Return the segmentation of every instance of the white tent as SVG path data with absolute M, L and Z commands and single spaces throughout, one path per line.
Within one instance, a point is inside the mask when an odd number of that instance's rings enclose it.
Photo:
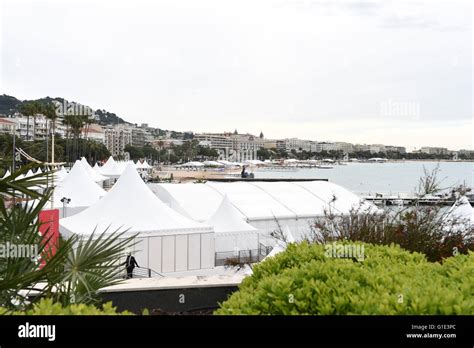
M 98 163 L 95 163 L 94 167 L 92 169 L 97 172 L 97 173 L 102 174 L 101 169 L 101 167 L 99 167 Z
M 84 168 L 87 174 L 93 181 L 98 182 L 102 182 L 108 179 L 108 178 L 100 174 L 91 167 L 85 157 L 82 157 L 80 161 Z
M 81 161 L 77 160 L 68 175 L 55 186 L 53 193 L 53 208 L 60 209 L 60 216 L 71 216 L 78 213 L 88 207 L 92 205 L 102 198 L 106 193 L 102 188 L 89 177 Z M 60 201 L 64 198 L 71 200 L 66 204 Z M 49 203 L 44 206 L 48 209 L 51 208 L 51 204 Z M 36 200 L 29 204 L 36 204 Z
M 225 252 L 237 250 L 254 250 L 258 248 L 258 230 L 246 222 L 244 220 L 243 216 L 230 202 L 226 195 L 225 195 L 219 207 L 211 218 L 206 223 L 206 224 L 214 227 L 215 234 L 215 244 L 216 252 Z
M 468 229 L 474 225 L 474 210 L 470 204 L 469 199 L 465 196 L 461 196 L 453 205 L 448 212 L 446 216 L 446 222 L 447 224 L 446 229 L 453 229 L 463 231 Z
M 152 169 L 152 166 L 148 164 L 148 161 L 147 163 L 146 158 L 142 164 L 142 168 L 148 170 L 148 169 Z
M 286 250 L 288 244 L 290 243 L 294 243 L 295 239 L 292 234 L 288 227 L 285 227 L 282 232 L 285 239 L 285 241 L 281 240 L 277 240 L 273 248 L 268 255 L 266 255 L 264 259 L 262 261 L 269 258 L 274 256 Z
M 140 160 L 137 160 L 136 164 L 135 164 L 137 169 L 142 170 L 148 170 L 152 168 L 152 165 L 151 167 L 145 159 L 143 162 L 140 162 Z
M 139 160 L 137 160 L 137 162 L 135 164 L 136 169 L 140 169 L 138 170 L 144 169 L 142 165 L 142 162 Z
M 57 185 L 54 190 L 55 202 L 56 206 L 62 206 L 61 198 L 65 197 L 71 200 L 67 207 L 88 207 L 94 204 L 106 194 L 106 191 L 101 188 L 97 183 L 93 181 L 86 171 L 82 162 L 77 160 L 66 178 Z
M 247 164 L 252 165 L 263 165 L 266 163 L 260 160 L 248 160 L 244 162 Z
M 106 176 L 110 178 L 119 178 L 122 172 L 119 166 L 112 156 L 110 156 L 108 160 L 106 162 L 102 167 L 101 169 L 102 175 Z
M 120 178 L 107 195 L 92 206 L 78 214 L 71 217 L 60 220 L 60 231 L 66 237 L 72 234 L 88 235 L 95 232 L 99 233 L 103 232 L 126 231 L 127 236 L 138 234 L 137 239 L 138 243 L 135 247 L 135 255 L 139 264 L 153 269 L 158 272 L 165 272 L 184 271 L 192 269 L 214 268 L 214 232 L 212 228 L 184 217 L 167 206 L 154 195 L 139 176 L 134 165 L 129 164 Z
M 58 170 L 54 172 L 55 178 L 54 177 L 56 183 L 57 182 L 64 180 L 67 177 L 68 173 L 64 166 L 60 166 L 62 167 Z
M 222 164 L 227 167 L 231 167 L 235 166 L 234 162 L 232 162 L 225 160 L 218 160 L 217 162 Z
M 41 169 L 42 168 L 38 168 L 38 169 L 35 174 L 35 175 L 42 174 L 43 173 Z
M 217 167 L 225 167 L 225 164 L 215 161 L 205 161 L 202 163 L 206 166 Z
M 275 220 L 276 218 L 281 225 L 289 227 L 295 238 L 300 239 L 310 233 L 310 224 L 330 211 L 335 214 L 348 216 L 352 209 L 358 209 L 362 212 L 377 213 L 378 209 L 375 205 L 363 200 L 353 193 L 336 184 L 325 181 L 297 182 L 262 182 L 256 181 L 246 182 L 221 183 L 208 181 L 204 184 L 167 184 L 150 184 L 152 191 L 164 202 L 177 211 L 197 221 L 207 221 L 217 209 L 226 195 L 231 203 L 245 218 L 248 223 L 264 234 L 274 231 L 278 227 Z
M 192 162 L 188 162 L 181 165 L 181 167 L 204 167 L 204 164 L 200 162 L 194 161 L 190 161 Z

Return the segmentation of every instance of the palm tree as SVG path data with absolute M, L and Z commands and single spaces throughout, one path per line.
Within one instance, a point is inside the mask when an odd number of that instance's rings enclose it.
M 55 163 L 55 140 L 56 122 L 58 118 L 58 116 L 56 112 L 56 110 L 53 104 L 48 103 L 41 106 L 41 111 L 44 116 L 51 122 L 52 138 L 52 163 Z
M 27 121 L 26 140 L 30 140 L 29 137 L 29 121 L 31 116 L 35 117 L 34 118 L 34 129 L 33 140 L 35 140 L 35 131 L 36 115 L 39 111 L 39 107 L 38 103 L 33 101 L 34 102 L 27 102 L 22 105 L 20 109 L 21 114 L 27 117 Z
M 34 298 L 47 297 L 66 305 L 73 303 L 95 303 L 98 299 L 98 289 L 115 284 L 121 281 L 120 276 L 122 269 L 118 261 L 123 255 L 126 248 L 133 244 L 132 240 L 135 236 L 124 238 L 123 233 L 93 234 L 88 238 L 82 238 L 75 236 L 65 241 L 60 240 L 54 254 L 47 247 L 50 239 L 45 240 L 38 232 L 39 228 L 38 215 L 47 202 L 52 192 L 49 188 L 44 194 L 32 190 L 33 186 L 41 185 L 46 182 L 44 173 L 21 179 L 17 178 L 22 174 L 26 174 L 29 170 L 39 166 L 38 164 L 28 164 L 4 179 L 0 179 L 0 243 L 5 245 L 14 243 L 18 245 L 36 245 L 37 253 L 35 258 L 20 257 L 0 258 L 0 306 L 11 309 L 23 310 L 32 305 L 27 298 L 29 292 L 35 290 L 40 295 Z M 21 195 L 38 201 L 36 205 L 20 207 L 13 206 L 9 207 L 5 204 L 11 197 Z M 40 266 L 40 260 L 45 262 L 43 267 Z

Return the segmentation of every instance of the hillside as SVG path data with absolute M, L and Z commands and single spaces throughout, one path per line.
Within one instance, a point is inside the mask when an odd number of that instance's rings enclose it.
M 12 96 L 7 95 L 3 94 L 4 95 L 0 95 L 0 115 L 10 115 L 18 112 L 23 104 L 32 101 L 37 101 L 42 103 L 49 102 L 55 100 L 63 103 L 65 98 L 57 97 L 55 98 L 47 97 L 35 100 L 20 100 Z M 106 125 L 124 123 L 130 123 L 115 114 L 102 109 L 103 110 L 96 110 L 96 114 L 98 117 L 98 123 L 102 125 Z

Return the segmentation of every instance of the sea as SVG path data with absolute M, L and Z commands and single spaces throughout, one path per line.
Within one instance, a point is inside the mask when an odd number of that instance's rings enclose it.
M 437 178 L 442 189 L 447 190 L 455 186 L 464 185 L 474 189 L 474 162 L 423 161 L 403 161 L 398 162 L 372 163 L 364 163 L 352 162 L 342 165 L 334 164 L 332 169 L 308 168 L 296 168 L 292 171 L 286 170 L 254 170 L 255 178 L 292 178 L 327 179 L 348 189 L 355 193 L 362 195 L 380 193 L 386 195 L 395 195 L 401 193 L 412 193 L 417 191 L 420 180 L 424 175 L 425 171 L 431 174 L 434 169 L 438 169 Z

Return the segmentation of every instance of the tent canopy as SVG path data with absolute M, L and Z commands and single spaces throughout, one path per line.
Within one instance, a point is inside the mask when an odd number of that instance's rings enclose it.
M 60 220 L 61 232 L 67 236 L 72 233 L 85 234 L 92 234 L 95 230 L 99 233 L 106 231 L 113 232 L 118 230 L 133 234 L 137 233 L 158 235 L 171 234 L 183 234 L 209 232 L 213 232 L 212 228 L 189 219 L 181 215 L 167 206 L 153 194 L 140 177 L 134 165 L 129 164 L 120 178 L 106 196 L 87 209 L 71 217 Z
M 108 179 L 108 178 L 102 175 L 92 168 L 89 164 L 85 157 L 82 157 L 80 161 L 84 168 L 88 176 L 95 182 L 102 182 Z
M 119 178 L 122 172 L 119 166 L 112 156 L 110 156 L 106 163 L 102 166 L 101 171 L 104 176 L 106 176 L 110 178 Z
M 377 207 L 338 185 L 330 182 L 322 181 L 300 182 L 264 182 L 254 181 L 250 182 L 242 182 L 226 183 L 208 182 L 204 184 L 150 184 L 156 195 L 174 209 L 198 221 L 206 221 L 210 219 L 221 203 L 226 194 L 230 202 L 247 220 L 296 218 L 324 216 L 325 211 L 330 210 L 336 214 L 349 214 L 351 209 L 361 209 L 368 212 L 374 213 L 378 211 Z
M 64 204 L 60 200 L 64 197 L 71 200 L 67 207 L 87 207 L 93 205 L 107 193 L 93 181 L 86 171 L 82 162 L 77 159 L 69 174 L 54 188 L 54 199 L 55 207 L 60 207 Z
M 203 163 L 194 161 L 190 161 L 192 162 L 188 162 L 181 165 L 183 167 L 203 167 L 204 165 Z
M 231 203 L 227 197 L 227 195 L 225 195 L 219 207 L 214 214 L 206 223 L 207 224 L 214 227 L 215 233 L 223 233 L 246 232 L 254 232 L 258 230 L 252 226 L 245 221 L 243 216 Z

